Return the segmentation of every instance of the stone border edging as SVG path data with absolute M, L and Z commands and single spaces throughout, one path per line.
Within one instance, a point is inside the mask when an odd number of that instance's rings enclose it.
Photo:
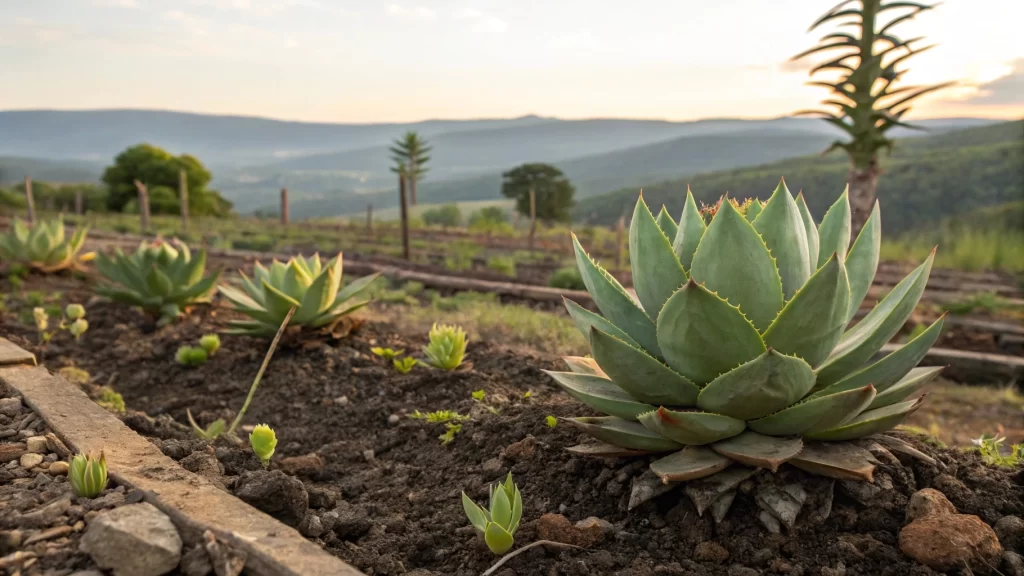
M 263 576 L 365 576 L 358 571 L 301 536 L 299 532 L 216 487 L 207 480 L 184 469 L 155 446 L 91 400 L 81 390 L 42 367 L 36 367 L 34 356 L 0 337 L 0 382 L 18 392 L 24 400 L 71 449 L 77 452 L 105 452 L 110 477 L 120 484 L 143 491 L 146 500 L 168 515 L 182 533 L 183 539 L 190 543 L 202 542 L 202 533 L 208 529 L 218 538 L 246 554 L 246 571 Z

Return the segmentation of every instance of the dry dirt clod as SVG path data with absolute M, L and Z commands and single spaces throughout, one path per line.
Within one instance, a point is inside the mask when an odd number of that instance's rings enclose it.
M 564 516 L 560 514 L 553 514 L 549 513 L 541 516 L 537 522 L 537 530 L 538 538 L 544 540 L 551 540 L 557 542 L 568 544 L 576 544 L 576 530 L 570 521 Z
M 995 532 L 977 516 L 960 514 L 940 514 L 919 518 L 903 528 L 899 535 L 899 546 L 904 553 L 935 570 L 941 571 L 958 570 L 966 566 L 975 571 L 984 573 L 998 564 L 1002 550 Z
M 325 463 L 322 457 L 314 452 L 306 455 L 283 458 L 278 463 L 279 467 L 287 474 L 294 476 L 302 476 L 313 477 L 318 475 L 323 471 Z
M 700 562 L 707 562 L 722 563 L 729 559 L 730 554 L 728 550 L 716 542 L 709 541 L 699 542 L 695 548 L 693 554 L 693 559 Z
M 958 514 L 957 510 L 942 493 L 937 490 L 930 488 L 925 488 L 911 495 L 906 510 L 906 521 L 911 522 L 918 519 L 934 515 L 943 515 Z

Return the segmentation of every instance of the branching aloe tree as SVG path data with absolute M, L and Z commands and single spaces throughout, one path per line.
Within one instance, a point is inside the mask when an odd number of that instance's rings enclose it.
M 809 31 L 830 23 L 840 28 L 853 26 L 860 34 L 836 31 L 822 37 L 818 45 L 793 57 L 797 60 L 816 54 L 828 54 L 826 61 L 813 67 L 809 74 L 838 79 L 813 81 L 808 84 L 829 88 L 832 94 L 822 103 L 828 110 L 807 110 L 796 113 L 816 115 L 844 131 L 849 137 L 848 141 L 836 140 L 826 153 L 838 148 L 846 151 L 852 161 L 848 178 L 850 203 L 853 210 L 853 233 L 859 231 L 869 215 L 875 200 L 879 173 L 878 154 L 881 149 L 891 149 L 893 142 L 885 133 L 894 126 L 919 129 L 901 120 L 911 107 L 911 102 L 924 95 L 951 85 L 947 83 L 927 86 L 895 86 L 907 70 L 897 68 L 909 58 L 927 50 L 934 45 L 915 47 L 924 38 L 918 37 L 903 40 L 893 35 L 892 30 L 895 26 L 937 6 L 899 0 L 844 0 L 812 24 Z
M 426 165 L 430 159 L 428 154 L 432 148 L 415 132 L 410 130 L 401 138 L 395 141 L 389 149 L 396 164 L 405 166 L 404 176 L 408 185 L 409 201 L 412 206 L 417 204 L 416 184 L 421 180 L 428 170 Z M 402 174 L 397 167 L 391 171 Z

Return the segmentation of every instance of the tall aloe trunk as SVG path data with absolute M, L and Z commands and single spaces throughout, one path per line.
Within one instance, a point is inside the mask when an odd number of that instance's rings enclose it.
M 851 236 L 856 238 L 872 211 L 877 195 L 877 187 L 880 171 L 876 156 L 872 155 L 870 159 L 863 165 L 852 163 L 848 174 L 849 194 L 849 201 L 851 208 Z

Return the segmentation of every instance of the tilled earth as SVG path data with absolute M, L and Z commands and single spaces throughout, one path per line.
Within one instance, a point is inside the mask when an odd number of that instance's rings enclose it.
M 221 439 L 214 445 L 196 439 L 184 426 L 187 408 L 203 426 L 217 418 L 231 418 L 241 405 L 268 345 L 266 340 L 225 336 L 222 349 L 200 368 L 184 368 L 174 361 L 176 349 L 222 327 L 226 311 L 204 306 L 178 324 L 158 329 L 138 312 L 109 304 L 88 304 L 89 333 L 78 344 L 61 334 L 45 347 L 37 347 L 33 330 L 4 314 L 3 335 L 38 354 L 51 370 L 73 365 L 91 374 L 90 389 L 107 384 L 122 394 L 130 410 L 124 420 L 189 469 L 206 476 L 286 522 L 369 575 L 478 575 L 496 561 L 470 530 L 458 497 L 463 490 L 480 503 L 486 499 L 487 487 L 511 471 L 524 496 L 524 523 L 516 536 L 519 546 L 545 536 L 587 544 L 586 549 L 534 549 L 512 559 L 496 575 L 612 574 L 625 576 L 688 574 L 898 575 L 935 573 L 901 552 L 898 540 L 910 494 L 929 486 L 943 492 L 962 514 L 976 514 L 989 525 L 1024 513 L 1024 473 L 985 466 L 973 452 L 936 448 L 907 435 L 901 436 L 939 461 L 934 466 L 903 455 L 877 469 L 888 481 L 871 497 L 838 483 L 828 520 L 818 524 L 802 516 L 791 530 L 772 535 L 757 520 L 756 486 L 805 482 L 802 472 L 784 467 L 777 478 L 762 472 L 742 488 L 725 521 L 716 525 L 709 514 L 699 516 L 688 498 L 676 489 L 628 512 L 630 485 L 646 468 L 646 460 L 588 460 L 564 451 L 582 438 L 568 425 L 546 426 L 545 416 L 568 417 L 587 411 L 555 389 L 541 369 L 560 369 L 558 358 L 549 355 L 508 350 L 488 342 L 470 342 L 470 369 L 449 374 L 420 367 L 403 376 L 369 352 L 373 345 L 418 352 L 426 336 L 405 334 L 389 323 L 364 322 L 343 339 L 289 341 L 277 351 L 246 418 L 246 424 L 268 423 L 278 432 L 279 446 L 269 471 L 263 470 L 249 452 Z M 448 445 L 438 441 L 445 427 L 409 418 L 414 411 L 454 410 L 472 417 Z M 87 287 L 69 280 L 62 289 L 74 301 L 88 301 Z M 486 393 L 482 403 L 471 398 L 478 389 Z

